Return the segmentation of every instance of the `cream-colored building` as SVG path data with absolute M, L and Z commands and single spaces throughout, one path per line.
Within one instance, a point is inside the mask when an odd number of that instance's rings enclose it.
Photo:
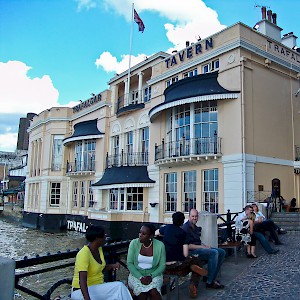
M 127 71 L 112 78 L 109 82 L 110 88 L 73 108 L 54 108 L 44 111 L 34 118 L 29 129 L 30 140 L 28 174 L 26 181 L 26 198 L 24 212 L 24 225 L 49 230 L 55 230 L 65 228 L 83 231 L 90 222 L 103 224 L 114 238 L 130 238 L 136 236 L 141 222 L 165 223 L 170 222 L 172 213 L 179 210 L 187 213 L 191 207 L 216 213 L 239 212 L 248 201 L 262 200 L 276 192 L 289 201 L 292 197 L 300 198 L 299 154 L 300 138 L 300 54 L 296 49 L 296 37 L 292 32 L 281 37 L 281 28 L 276 25 L 276 17 L 269 14 L 258 23 L 258 29 L 250 28 L 240 22 L 192 45 L 188 41 L 185 49 L 169 54 L 161 52 L 147 58 L 141 63 L 131 68 L 129 81 Z

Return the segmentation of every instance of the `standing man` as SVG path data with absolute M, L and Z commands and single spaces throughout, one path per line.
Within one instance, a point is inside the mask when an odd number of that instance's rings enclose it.
M 225 287 L 220 282 L 216 280 L 217 275 L 223 262 L 225 255 L 225 251 L 220 248 L 211 248 L 210 246 L 204 245 L 201 241 L 201 228 L 196 225 L 198 221 L 198 211 L 195 209 L 191 209 L 189 213 L 189 220 L 182 226 L 183 230 L 187 233 L 189 241 L 189 250 L 191 255 L 197 255 L 200 259 L 208 261 L 208 272 L 207 279 L 206 288 L 221 289 Z

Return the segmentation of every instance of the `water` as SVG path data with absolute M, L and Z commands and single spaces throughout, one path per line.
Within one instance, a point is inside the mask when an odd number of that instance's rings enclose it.
M 18 224 L 10 222 L 4 219 L 0 216 L 0 256 L 11 258 L 16 260 L 21 259 L 25 256 L 29 258 L 34 257 L 38 254 L 41 256 L 49 253 L 54 254 L 59 251 L 62 252 L 69 250 L 81 249 L 86 244 L 86 240 L 84 234 L 73 231 L 53 234 L 51 233 L 46 233 L 33 229 L 25 228 Z M 20 284 L 40 294 L 45 294 L 50 287 L 56 282 L 61 279 L 68 278 L 72 278 L 74 267 L 69 267 L 20 279 Z M 55 290 L 51 297 L 52 300 L 59 295 L 65 300 L 70 291 L 70 285 L 63 285 Z M 31 300 L 38 299 L 18 291 L 20 290 L 15 290 L 15 300 Z M 124 281 L 127 279 L 128 271 L 122 267 L 117 274 L 117 279 Z M 35 270 L 39 268 L 39 266 L 35 266 L 27 269 L 31 270 Z M 57 262 L 49 265 L 61 264 Z M 67 262 L 72 262 L 76 259 L 72 259 Z M 122 261 L 126 260 L 123 256 Z
M 37 254 L 44 255 L 49 252 L 53 254 L 59 251 L 64 252 L 69 249 L 71 250 L 80 249 L 86 242 L 84 235 L 82 233 L 72 232 L 68 232 L 56 234 L 44 233 L 40 231 L 31 229 L 25 228 L 15 223 L 11 223 L 0 218 L 0 256 L 11 258 L 16 260 L 21 259 L 25 256 L 29 257 L 33 257 Z M 41 294 L 44 294 L 52 284 L 63 278 L 71 278 L 73 273 L 73 267 L 68 268 L 24 278 L 20 280 L 21 284 Z M 63 296 L 68 294 L 70 287 L 65 285 L 53 293 L 52 298 L 53 300 L 59 294 Z M 32 300 L 37 298 L 22 293 L 18 290 L 15 291 L 15 299 L 20 300 Z M 38 267 L 32 267 L 32 269 L 36 269 Z

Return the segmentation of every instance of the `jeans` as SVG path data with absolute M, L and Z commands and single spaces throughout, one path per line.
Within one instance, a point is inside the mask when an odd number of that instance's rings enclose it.
M 218 273 L 223 262 L 226 253 L 224 249 L 218 248 L 198 248 L 200 249 L 191 250 L 190 253 L 192 255 L 198 255 L 199 258 L 203 260 L 207 260 L 208 262 L 208 270 L 207 283 L 210 284 L 215 280 Z
M 270 237 L 277 243 L 279 242 L 278 236 L 276 232 L 277 230 L 277 228 L 275 224 L 272 220 L 267 220 L 260 223 L 258 223 L 254 225 L 254 229 L 255 231 L 265 233 L 263 232 L 267 231 L 270 233 Z
M 263 234 L 259 232 L 254 231 L 253 234 L 256 238 L 261 244 L 265 251 L 270 254 L 271 253 L 275 250 L 272 248 L 267 240 Z

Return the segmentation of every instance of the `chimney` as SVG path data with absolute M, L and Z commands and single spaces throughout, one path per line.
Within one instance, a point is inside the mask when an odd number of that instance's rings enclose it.
M 266 7 L 262 7 L 262 18 L 264 19 L 256 23 L 253 29 L 255 29 L 262 34 L 263 34 L 279 42 L 283 42 L 281 40 L 281 34 L 282 28 L 280 28 L 277 24 L 277 15 L 276 13 L 272 13 L 272 10 L 267 10 L 266 12 Z M 265 17 L 267 12 L 267 20 Z
M 263 6 L 261 9 L 262 15 L 262 20 L 265 20 L 266 18 L 266 7 Z
M 273 24 L 275 24 L 276 26 L 277 22 L 277 14 L 275 13 L 272 14 L 272 18 Z
M 289 33 L 283 35 L 282 40 L 281 42 L 286 46 L 293 49 L 294 51 L 297 46 L 297 36 L 295 36 L 293 32 L 289 32 Z
M 186 41 L 186 47 L 189 47 L 190 43 L 189 41 Z
M 270 21 L 271 23 L 272 10 L 268 10 L 267 13 L 268 21 Z

